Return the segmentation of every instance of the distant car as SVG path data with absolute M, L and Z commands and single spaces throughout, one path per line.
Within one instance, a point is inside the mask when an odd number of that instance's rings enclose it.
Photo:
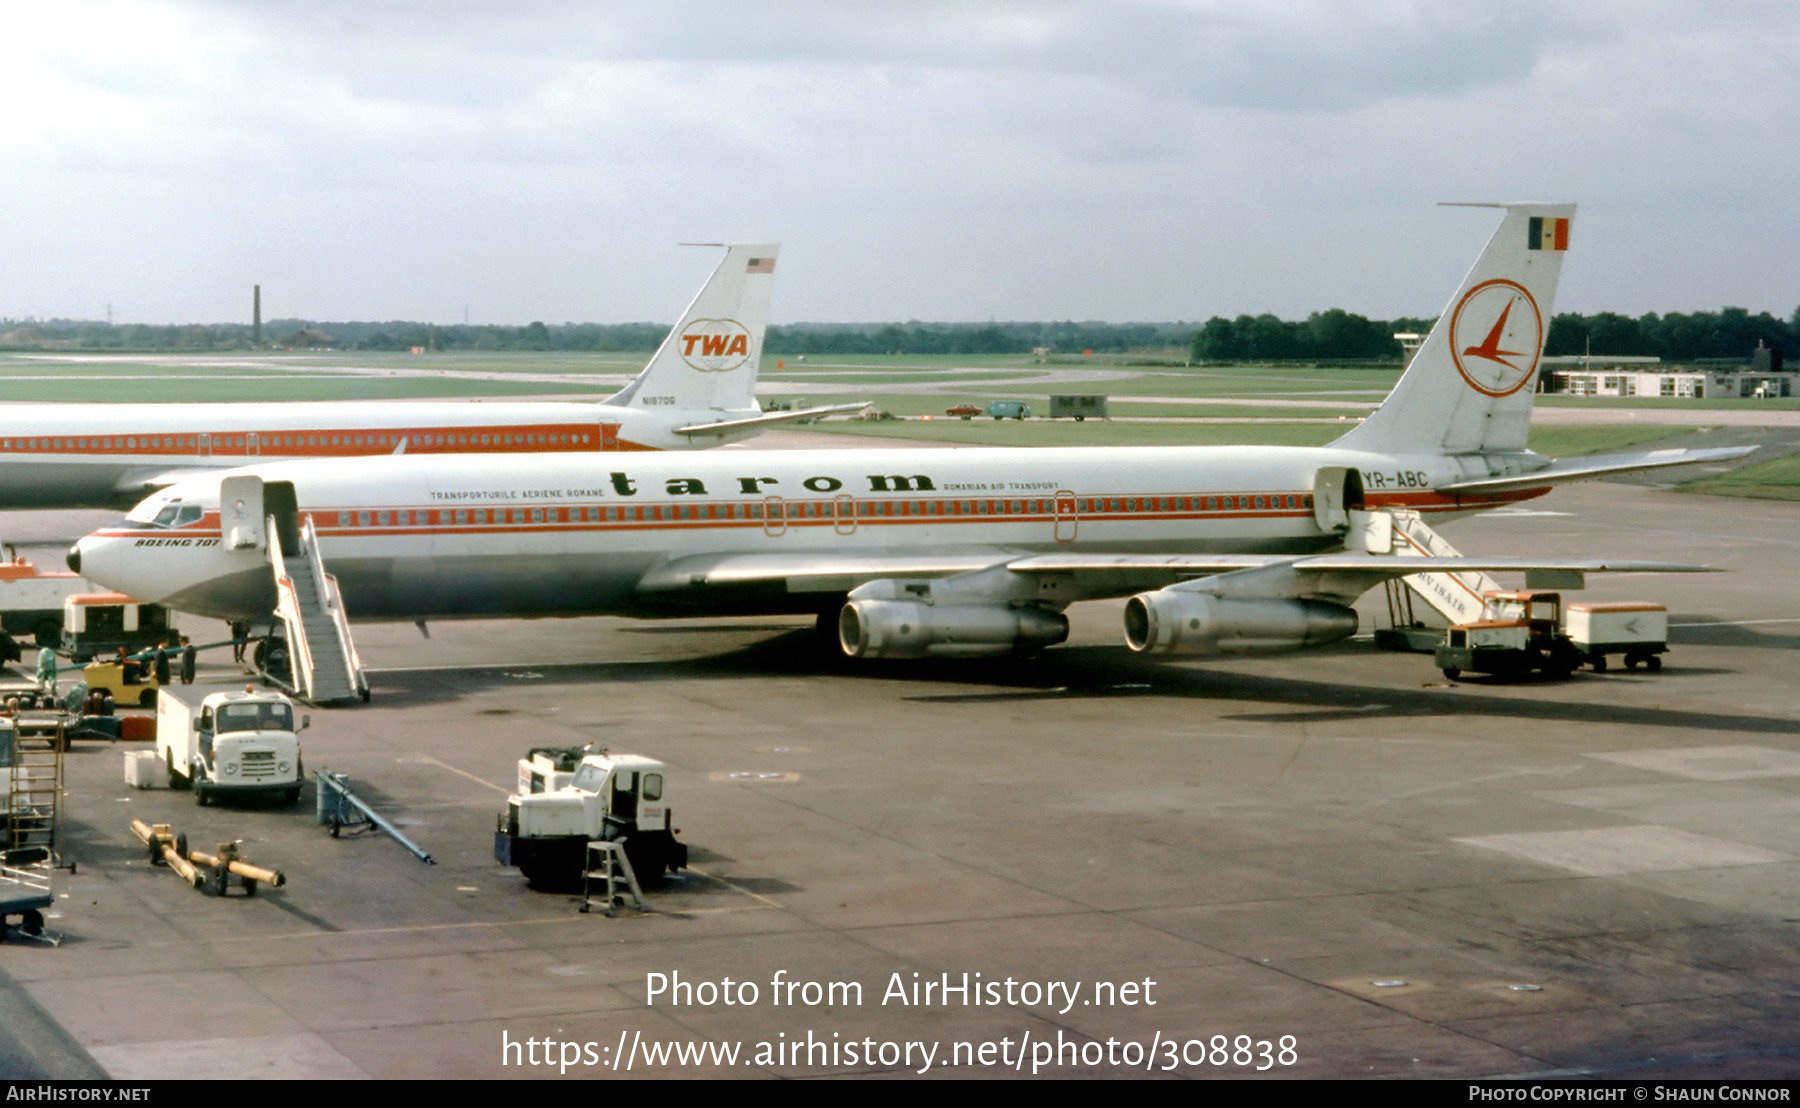
M 967 420 L 977 415 L 983 414 L 984 408 L 979 404 L 972 402 L 966 402 L 946 409 L 946 416 L 955 416 Z

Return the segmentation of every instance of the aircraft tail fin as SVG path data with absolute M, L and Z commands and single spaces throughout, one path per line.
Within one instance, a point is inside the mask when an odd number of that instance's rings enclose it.
M 1364 421 L 1332 446 L 1391 453 L 1482 454 L 1526 451 L 1526 439 L 1540 362 L 1575 206 L 1571 204 L 1512 203 L 1491 205 L 1505 210 L 1503 221 L 1386 400 Z
M 601 403 L 605 405 L 683 411 L 757 412 L 754 392 L 779 246 L 771 244 L 727 245 L 725 257 L 640 374 L 621 391 Z

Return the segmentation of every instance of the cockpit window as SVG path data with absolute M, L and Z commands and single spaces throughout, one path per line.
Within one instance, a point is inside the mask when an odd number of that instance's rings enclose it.
M 175 501 L 164 506 L 150 522 L 151 527 L 178 528 L 187 526 L 199 521 L 204 513 L 200 505 L 185 504 Z

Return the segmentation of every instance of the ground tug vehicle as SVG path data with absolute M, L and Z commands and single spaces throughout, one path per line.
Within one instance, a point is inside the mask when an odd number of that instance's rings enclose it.
M 241 692 L 197 686 L 163 686 L 157 697 L 156 749 L 172 788 L 192 788 L 197 804 L 204 806 L 216 797 L 247 797 L 277 794 L 289 805 L 298 801 L 304 776 L 299 732 L 310 725 L 310 717 L 302 717 L 296 727 L 294 703 L 279 693 L 246 685 Z
M 588 842 L 599 840 L 620 842 L 638 883 L 647 886 L 659 883 L 665 871 L 686 868 L 688 847 L 675 839 L 671 810 L 666 802 L 666 764 L 637 754 L 616 754 L 590 747 L 535 747 L 518 764 L 519 791 L 510 797 L 498 820 L 495 835 L 495 858 L 503 865 L 516 866 L 533 887 L 563 887 L 579 883 L 587 866 Z
M 1583 664 L 1591 664 L 1597 673 L 1608 669 L 1607 654 L 1623 654 L 1627 669 L 1643 663 L 1652 671 L 1661 669 L 1660 655 L 1666 652 L 1666 607 L 1645 602 L 1579 603 L 1564 607 L 1560 593 L 1543 591 L 1492 591 L 1483 594 L 1482 619 L 1450 626 L 1435 653 L 1435 662 L 1452 681 L 1466 671 L 1499 674 L 1539 673 L 1551 677 L 1567 677 Z
M 69 596 L 64 600 L 61 651 L 77 662 L 85 662 L 94 657 L 115 653 L 123 648 L 128 654 L 154 648 L 174 635 L 167 609 L 161 605 L 145 603 L 120 593 L 84 593 Z

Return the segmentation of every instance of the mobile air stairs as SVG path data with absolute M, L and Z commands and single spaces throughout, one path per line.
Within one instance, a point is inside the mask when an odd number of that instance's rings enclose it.
M 354 643 L 336 579 L 325 571 L 312 518 L 301 518 L 290 482 L 266 482 L 255 476 L 232 476 L 221 481 L 221 504 L 226 543 L 234 548 L 265 546 L 277 588 L 277 615 L 286 631 L 291 693 L 315 704 L 369 699 L 369 689 Z
M 1427 626 L 1417 615 L 1414 598 L 1421 600 L 1453 626 L 1481 619 L 1484 592 L 1500 590 L 1501 584 L 1480 571 L 1419 573 L 1385 583 L 1390 626 L 1375 631 L 1375 644 L 1386 649 L 1432 653 L 1443 641 L 1443 628 Z M 1375 554 L 1445 557 L 1457 557 L 1460 552 L 1423 521 L 1420 513 L 1412 509 L 1350 510 L 1350 530 L 1345 546 Z

